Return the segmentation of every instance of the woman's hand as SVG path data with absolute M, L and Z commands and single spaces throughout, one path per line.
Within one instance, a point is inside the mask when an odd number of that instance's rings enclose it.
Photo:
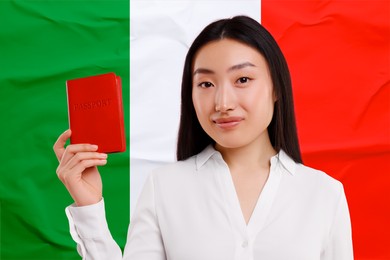
M 96 166 L 105 165 L 107 162 L 107 154 L 96 152 L 98 148 L 96 145 L 86 144 L 79 144 L 69 145 L 65 148 L 66 141 L 71 137 L 71 130 L 68 130 L 59 136 L 53 148 L 59 162 L 59 165 L 56 171 L 58 177 L 62 182 L 74 200 L 77 206 L 84 206 L 94 204 L 98 202 L 102 199 L 102 182 L 100 174 Z

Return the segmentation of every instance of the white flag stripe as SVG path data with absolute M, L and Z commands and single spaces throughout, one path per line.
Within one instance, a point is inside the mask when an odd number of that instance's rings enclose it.
M 180 95 L 181 78 L 185 55 L 190 45 L 201 29 L 214 20 L 244 14 L 260 21 L 260 0 L 236 1 L 223 1 L 219 0 L 209 1 L 182 0 L 178 1 L 160 0 L 156 1 L 132 0 L 130 4 L 130 151 L 130 215 L 135 206 L 138 196 L 146 178 L 152 169 L 175 160 L 176 140 L 179 121 Z

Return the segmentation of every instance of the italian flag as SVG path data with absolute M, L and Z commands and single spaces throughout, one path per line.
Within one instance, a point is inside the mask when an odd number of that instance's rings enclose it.
M 299 138 L 305 164 L 324 171 L 344 184 L 351 215 L 355 259 L 366 260 L 390 259 L 390 206 L 390 2 L 386 0 L 325 1 L 303 0 L 212 0 L 208 1 L 138 0 L 60 0 L 19 1 L 3 0 L 0 4 L 0 144 L 0 259 L 80 259 L 70 235 L 64 208 L 73 202 L 55 173 L 58 163 L 51 148 L 59 134 L 68 128 L 65 81 L 74 78 L 111 72 L 121 76 L 122 80 L 128 150 L 124 153 L 109 155 L 108 165 L 100 168 L 104 184 L 104 193 L 108 223 L 114 238 L 123 249 L 125 244 L 130 215 L 146 177 L 152 169 L 175 160 L 176 135 L 179 118 L 181 72 L 186 52 L 193 39 L 205 25 L 215 20 L 241 14 L 248 15 L 261 22 L 277 40 L 288 62 L 292 78 Z

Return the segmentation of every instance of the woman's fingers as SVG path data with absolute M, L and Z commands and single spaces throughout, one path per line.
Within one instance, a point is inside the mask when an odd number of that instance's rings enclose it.
M 81 162 L 77 164 L 72 168 L 71 169 L 67 168 L 62 169 L 57 172 L 59 178 L 65 185 L 79 181 L 82 177 L 81 173 L 85 171 L 85 169 L 95 166 L 102 166 L 106 164 L 108 160 L 94 159 L 87 159 L 89 160 L 84 160 Z
M 66 141 L 70 138 L 71 134 L 71 130 L 69 129 L 68 129 L 59 136 L 53 147 L 53 149 L 55 153 L 58 160 L 59 161 L 61 161 L 62 156 L 65 151 L 65 147 Z
M 80 163 L 74 166 L 71 170 L 73 172 L 82 172 L 86 169 L 95 166 L 101 166 L 106 164 L 107 162 L 107 160 L 97 159 L 91 159 L 87 160 L 84 160 Z
M 62 155 L 62 157 L 60 163 L 61 164 L 67 164 L 69 160 L 75 156 L 75 155 L 87 152 L 96 152 L 98 148 L 98 146 L 97 145 L 85 144 L 76 144 L 72 145 L 68 145 Z
M 106 160 L 107 158 L 107 154 L 95 152 L 78 152 L 80 153 L 76 153 L 67 163 L 65 167 L 72 169 L 76 166 L 81 164 L 83 167 L 87 168 L 96 165 L 89 165 L 91 164 L 87 161 L 93 161 Z
M 84 170 L 90 167 L 95 166 L 99 166 L 107 164 L 107 154 L 95 152 L 74 152 L 80 149 L 85 150 L 88 145 L 84 146 L 85 145 L 76 145 L 79 147 L 71 147 L 69 152 L 64 152 L 64 157 L 60 165 L 57 170 L 57 174 L 60 179 L 64 181 L 66 178 L 77 175 L 81 175 Z M 66 156 L 73 154 L 67 162 Z
M 65 163 L 77 153 L 82 152 L 92 152 L 97 151 L 98 147 L 97 145 L 89 144 L 78 144 L 68 145 L 65 149 L 65 145 L 68 139 L 70 138 L 71 134 L 71 130 L 69 129 L 63 133 L 61 134 L 55 143 L 53 147 L 53 149 L 59 162 L 61 163 Z

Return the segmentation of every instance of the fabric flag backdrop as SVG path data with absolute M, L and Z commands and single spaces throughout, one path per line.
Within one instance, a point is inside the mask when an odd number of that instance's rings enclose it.
M 11 259 L 36 260 L 80 259 L 76 251 L 76 246 L 70 237 L 68 224 L 64 210 L 72 201 L 66 190 L 58 179 L 55 172 L 58 164 L 54 155 L 52 147 L 59 134 L 68 128 L 65 80 L 80 77 L 113 71 L 122 77 L 126 125 L 127 133 L 129 128 L 129 1 L 100 1 L 7 1 L 1 0 L 0 5 L 0 120 L 1 124 L 0 177 L 0 259 L 5 260 Z M 109 155 L 109 164 L 101 169 L 104 185 L 104 195 L 107 202 L 107 216 L 113 235 L 120 245 L 124 246 L 129 219 L 129 149 L 126 153 Z
M 3 125 L 1 129 L 0 216 L 0 259 L 79 259 L 69 233 L 63 207 L 73 202 L 55 175 L 57 163 L 52 150 L 53 141 L 67 126 L 65 79 L 113 71 L 122 76 L 126 118 L 129 114 L 129 35 L 131 39 L 131 157 L 131 201 L 133 206 L 145 177 L 152 168 L 173 161 L 178 119 L 181 67 L 180 63 L 188 45 L 199 30 L 211 20 L 221 18 L 215 12 L 228 16 L 241 12 L 260 20 L 276 38 L 287 58 L 292 75 L 299 133 L 305 164 L 323 170 L 344 183 L 352 218 L 355 259 L 374 260 L 390 259 L 389 239 L 390 227 L 389 191 L 390 155 L 390 95 L 389 91 L 390 69 L 390 1 L 266 1 L 217 1 L 179 1 L 171 9 L 160 6 L 175 1 L 133 1 L 86 0 L 79 1 L 0 1 L 0 118 Z M 108 221 L 114 237 L 122 248 L 125 242 L 129 215 L 128 162 L 129 152 L 109 156 L 109 164 L 101 169 L 103 179 Z M 131 34 L 129 34 L 129 4 L 131 8 Z M 167 72 L 162 76 L 148 67 Z M 148 59 L 151 63 L 142 68 L 142 63 Z M 177 23 L 184 17 L 186 24 Z M 167 66 L 171 60 L 176 67 Z M 155 120 L 161 123 L 147 125 Z M 171 56 L 159 57 L 166 52 Z M 232 13 L 224 13 L 223 8 Z

